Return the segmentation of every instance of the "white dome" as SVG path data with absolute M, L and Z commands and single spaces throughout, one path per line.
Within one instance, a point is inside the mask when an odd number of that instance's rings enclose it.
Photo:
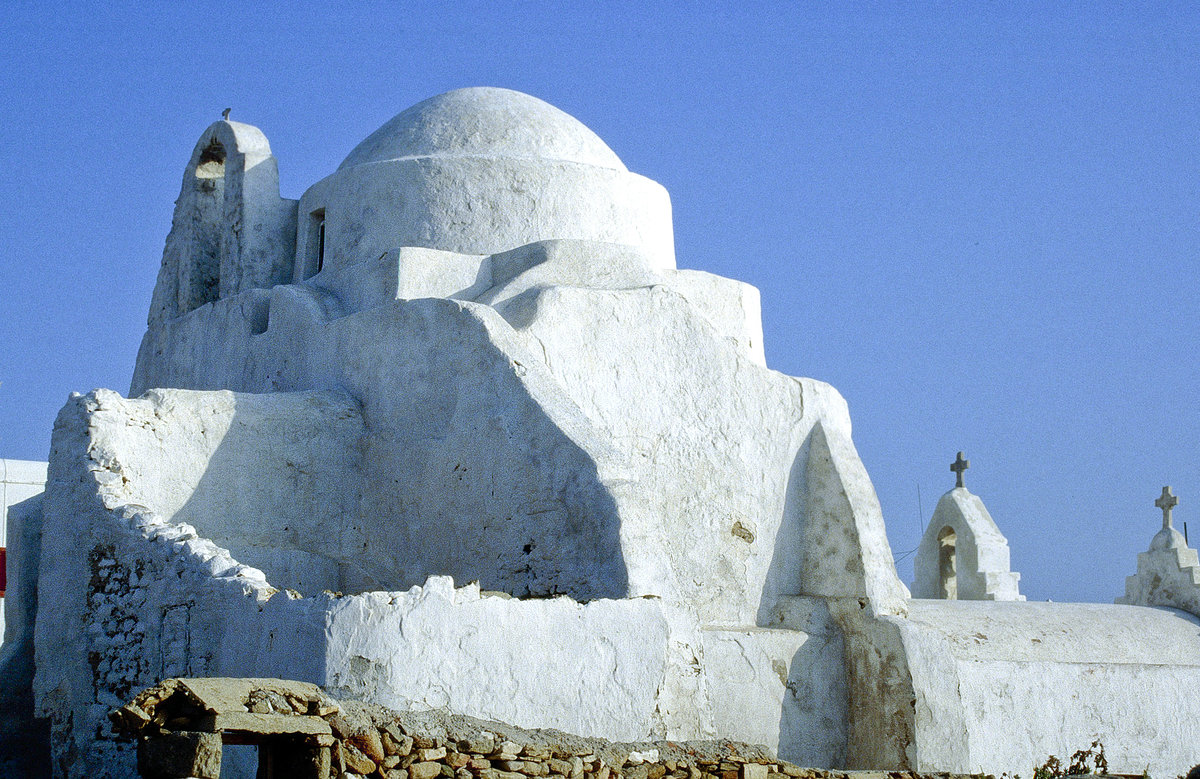
M 593 132 L 575 118 L 543 101 L 523 93 L 501 88 L 476 87 L 454 90 L 423 101 L 398 114 L 363 141 L 346 157 L 338 170 L 368 163 L 408 158 L 470 156 L 567 161 L 622 171 L 627 170 L 614 152 Z

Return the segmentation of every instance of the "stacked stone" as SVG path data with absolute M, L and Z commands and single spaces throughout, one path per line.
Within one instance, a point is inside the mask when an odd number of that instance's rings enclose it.
M 326 718 L 334 734 L 330 779 L 608 779 L 916 779 L 919 775 L 907 772 L 849 772 L 799 767 L 773 757 L 767 748 L 730 741 L 622 743 L 582 737 L 551 730 L 525 731 L 506 725 L 438 712 L 396 712 L 354 702 L 342 702 L 340 713 Z
M 387 722 L 379 726 L 341 715 L 329 719 L 335 738 L 330 769 L 332 779 L 526 779 L 542 777 L 549 779 L 786 779 L 811 779 L 831 773 L 806 769 L 768 758 L 763 749 L 725 742 L 707 742 L 703 744 L 662 743 L 673 756 L 664 759 L 658 746 L 639 749 L 596 739 L 570 739 L 574 744 L 542 743 L 522 743 L 484 729 L 471 737 L 456 739 L 410 732 L 399 722 Z
M 116 732 L 138 740 L 138 770 L 145 779 L 219 779 L 223 736 L 261 746 L 260 778 L 264 779 L 852 779 L 967 779 L 946 774 L 924 775 L 902 772 L 846 772 L 798 767 L 774 757 L 766 747 L 725 740 L 685 742 L 666 741 L 625 743 L 583 737 L 555 730 L 524 730 L 499 722 L 480 720 L 442 710 L 396 711 L 358 701 L 333 701 L 316 685 L 275 679 L 170 679 L 144 691 L 111 715 Z

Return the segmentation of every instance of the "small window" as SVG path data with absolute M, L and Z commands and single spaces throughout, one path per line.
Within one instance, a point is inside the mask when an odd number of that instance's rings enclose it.
M 316 267 L 318 273 L 323 269 L 325 247 L 326 226 L 323 214 L 318 225 L 317 250 L 317 263 Z
M 302 276 L 305 279 L 310 278 L 320 272 L 324 265 L 326 236 L 326 222 L 324 209 L 319 209 L 310 213 L 307 254 L 305 265 L 305 271 Z

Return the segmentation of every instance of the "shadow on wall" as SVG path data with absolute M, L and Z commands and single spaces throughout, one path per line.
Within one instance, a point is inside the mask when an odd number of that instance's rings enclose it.
M 779 726 L 777 754 L 779 758 L 800 765 L 844 766 L 846 757 L 846 712 L 847 692 L 844 676 L 840 673 L 829 673 L 830 668 L 841 670 L 844 650 L 840 636 L 835 629 L 832 633 L 813 633 L 797 651 L 790 662 Z
M 263 395 L 156 390 L 145 397 L 176 413 L 162 414 L 172 424 L 159 432 L 163 440 L 162 462 L 175 463 L 173 471 L 144 470 L 141 476 L 160 483 L 136 486 L 148 493 L 147 505 L 176 521 L 192 524 L 200 535 L 229 550 L 238 562 L 262 569 L 273 586 L 312 595 L 323 590 L 342 591 L 343 563 L 356 548 L 356 509 L 361 493 L 360 444 L 363 423 L 357 404 L 346 394 L 330 392 L 277 393 Z
M 772 612 L 780 596 L 801 594 L 801 572 L 804 565 L 806 538 L 807 467 L 812 437 L 810 433 L 796 453 L 788 477 L 782 517 L 757 610 L 756 625 L 765 626 L 771 624 Z
M 396 591 L 423 584 L 429 575 L 446 575 L 518 596 L 565 594 L 579 600 L 626 595 L 627 582 L 620 552 L 617 504 L 595 471 L 579 468 L 591 460 L 568 436 L 543 423 L 536 443 L 525 439 L 520 425 L 489 443 L 468 449 L 432 430 L 420 445 L 391 440 L 386 431 L 367 431 L 358 404 L 346 393 L 312 392 L 257 394 L 154 390 L 133 404 L 153 404 L 154 429 L 121 456 L 136 499 L 174 521 L 192 524 L 200 535 L 227 549 L 238 562 L 263 570 L 272 586 L 311 595 L 327 590 L 349 594 L 378 590 Z M 476 432 L 496 428 L 495 421 L 468 403 L 455 404 L 453 428 Z M 382 482 L 388 472 L 363 461 L 406 457 L 409 479 Z M 536 587 L 549 579 L 543 566 L 570 569 L 561 582 L 576 584 L 560 592 L 539 592 Z M 534 474 L 524 494 L 504 496 L 504 471 L 520 470 L 515 479 Z M 414 518 L 413 511 L 424 529 L 443 527 L 439 536 L 419 545 L 411 539 Z M 390 492 L 396 500 L 380 512 L 363 506 L 364 495 Z M 494 504 L 507 505 L 507 519 L 477 516 L 472 509 L 488 506 L 489 491 Z M 402 427 L 424 431 L 430 419 L 426 412 L 423 424 L 414 421 Z M 514 449 L 531 462 L 514 466 Z M 429 516 L 430 505 L 442 516 Z M 435 475 L 429 468 L 444 465 Z
M 37 575 L 41 553 L 42 494 L 9 506 L 7 518 L 9 548 L 8 565 L 10 587 L 3 602 L 5 610 L 5 633 L 3 646 L 0 650 L 0 777 L 42 777 L 49 762 L 49 721 L 35 717 L 32 686 L 34 673 L 33 642 L 34 619 L 37 608 Z

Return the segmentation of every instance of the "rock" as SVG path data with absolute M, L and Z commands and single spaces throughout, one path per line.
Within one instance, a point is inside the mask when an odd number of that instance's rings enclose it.
M 498 756 L 502 759 L 508 759 L 510 760 L 517 759 L 522 749 L 522 745 L 516 743 L 508 740 L 504 740 L 497 747 Z
M 357 748 L 377 765 L 382 762 L 386 755 L 378 731 L 372 727 L 350 737 L 348 741 Z
M 460 752 L 448 752 L 445 757 L 446 763 L 456 769 L 465 767 L 471 761 L 471 756 Z
M 433 779 L 441 775 L 441 764 L 434 762 L 418 762 L 413 764 L 408 768 L 410 779 Z
M 342 742 L 339 740 L 335 740 L 331 748 L 331 768 L 338 774 L 345 772 L 346 768 L 344 754 L 342 748 Z
M 485 731 L 470 737 L 462 739 L 458 742 L 458 749 L 463 752 L 467 752 L 486 755 L 491 753 L 496 749 L 495 735 Z
M 390 729 L 387 733 L 392 746 L 389 754 L 404 756 L 411 754 L 414 746 L 414 741 L 411 736 L 402 734 L 398 735 Z
M 768 766 L 754 763 L 747 763 L 742 765 L 741 770 L 741 779 L 767 779 L 768 773 Z
M 436 748 L 424 748 L 418 749 L 416 753 L 418 762 L 428 762 L 442 760 L 447 756 L 447 751 L 445 747 L 438 747 Z
M 378 768 L 376 763 L 353 744 L 344 742 L 342 751 L 346 766 L 349 770 L 366 775 L 375 771 Z

